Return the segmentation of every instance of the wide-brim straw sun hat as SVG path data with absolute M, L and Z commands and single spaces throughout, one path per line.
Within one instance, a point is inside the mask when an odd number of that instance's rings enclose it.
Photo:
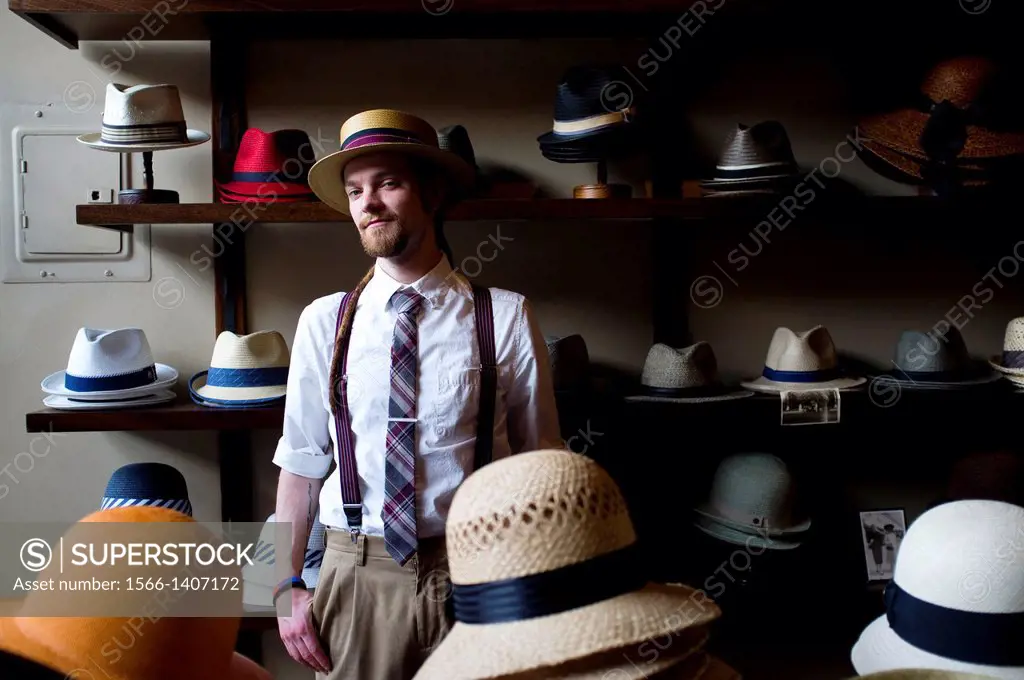
M 926 668 L 984 675 L 1005 680 L 1024 680 L 1024 649 L 1020 644 L 1020 632 L 1024 626 L 1024 572 L 1019 565 L 1019 546 L 1024 530 L 1024 508 L 1010 503 L 988 500 L 960 500 L 939 504 L 923 513 L 909 526 L 896 554 L 893 578 L 884 589 L 886 612 L 865 627 L 849 654 L 854 668 L 860 674 L 911 668 Z
M 568 450 L 531 451 L 496 461 L 470 474 L 454 495 L 445 529 L 455 623 L 415 676 L 416 680 L 449 680 L 493 678 L 554 667 L 567 662 L 706 626 L 721 616 L 720 610 L 704 592 L 682 585 L 655 584 L 645 574 L 635 532 L 624 498 L 610 475 L 592 459 Z
M 308 181 L 313 192 L 324 202 L 345 215 L 350 215 L 349 202 L 343 175 L 344 168 L 351 160 L 368 154 L 390 151 L 411 155 L 430 161 L 447 174 L 454 190 L 458 192 L 470 191 L 476 182 L 476 169 L 457 153 L 440 148 L 437 131 L 423 119 L 409 113 L 390 109 L 373 109 L 356 114 L 345 121 L 340 130 L 340 150 L 326 156 L 315 163 L 309 172 Z

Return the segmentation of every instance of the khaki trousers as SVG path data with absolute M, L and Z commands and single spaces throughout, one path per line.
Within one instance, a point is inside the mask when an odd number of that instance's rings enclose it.
M 450 611 L 450 584 L 443 538 L 421 539 L 418 552 L 402 567 L 388 554 L 383 537 L 360 535 L 354 543 L 348 532 L 328 530 L 324 557 L 312 604 L 313 625 L 318 631 L 325 652 L 333 664 L 329 675 L 316 673 L 317 680 L 410 680 L 430 653 L 449 632 L 452 622 Z

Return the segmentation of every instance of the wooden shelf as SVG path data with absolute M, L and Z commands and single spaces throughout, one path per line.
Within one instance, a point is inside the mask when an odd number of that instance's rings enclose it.
M 782 222 L 810 213 L 821 214 L 835 220 L 878 219 L 903 219 L 919 221 L 951 218 L 966 211 L 975 217 L 980 211 L 1013 210 L 1015 206 L 991 199 L 951 202 L 932 197 L 904 196 L 860 196 L 829 200 L 821 199 L 787 212 L 781 197 L 703 198 L 668 200 L 638 198 L 630 199 L 498 199 L 468 200 L 456 206 L 448 217 L 450 221 L 593 220 L 636 220 L 659 219 L 695 220 L 748 220 L 754 223 L 773 219 Z M 133 205 L 83 204 L 76 207 L 77 224 L 115 228 L 136 224 L 190 224 L 233 223 L 244 226 L 256 222 L 270 223 L 351 222 L 351 219 L 322 203 L 261 204 L 249 207 L 235 204 L 169 204 Z
M 46 408 L 26 414 L 26 432 L 138 431 L 233 430 L 278 429 L 283 424 L 283 406 L 236 409 L 203 407 L 190 402 L 182 402 L 164 406 L 96 411 L 72 411 Z

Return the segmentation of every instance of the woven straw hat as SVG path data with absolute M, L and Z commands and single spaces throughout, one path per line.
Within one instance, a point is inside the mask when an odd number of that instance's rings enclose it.
M 731 190 L 740 187 L 746 188 L 767 185 L 796 177 L 799 171 L 786 130 L 779 121 L 769 120 L 750 126 L 739 123 L 729 132 L 716 165 L 714 179 L 701 182 L 703 188 Z
M 873 673 L 857 676 L 858 680 L 994 680 L 993 676 L 932 669 L 917 668 L 919 669 L 905 669 Z
M 974 361 L 959 330 L 952 326 L 944 332 L 908 330 L 901 333 L 894 354 L 893 363 L 896 367 L 872 378 L 893 382 L 910 389 L 948 389 L 989 384 L 999 379 L 999 374 L 994 372 L 982 362 Z
M 753 396 L 753 392 L 728 388 L 720 382 L 716 357 L 710 344 L 703 340 L 687 347 L 673 348 L 660 342 L 651 347 L 646 358 L 641 377 L 642 394 L 626 397 L 631 401 L 648 401 L 690 403 L 715 402 Z
M 811 329 L 797 333 L 783 326 L 776 330 L 770 344 L 762 375 L 755 379 L 741 382 L 742 387 L 761 392 L 799 391 L 827 389 L 846 389 L 856 387 L 866 382 L 864 377 L 844 376 L 839 366 L 837 353 L 831 336 L 825 327 L 818 325 Z
M 311 188 L 320 199 L 343 214 L 349 215 L 349 202 L 343 179 L 344 166 L 351 160 L 362 155 L 384 151 L 397 151 L 433 161 L 439 169 L 447 173 L 455 189 L 460 193 L 470 191 L 476 182 L 475 168 L 464 160 L 460 154 L 440 148 L 437 131 L 426 121 L 409 113 L 388 109 L 375 109 L 359 113 L 347 119 L 340 129 L 340 150 L 326 156 L 315 163 L 309 172 L 308 181 Z
M 548 668 L 600 653 L 627 648 L 655 638 L 678 635 L 716 620 L 722 612 L 703 592 L 681 585 L 654 584 L 646 578 L 637 550 L 637 538 L 624 498 L 610 475 L 589 457 L 564 450 L 539 450 L 498 460 L 476 471 L 463 482 L 453 498 L 446 526 L 446 543 L 453 590 L 454 626 L 416 674 L 416 680 L 448 680 L 493 678 Z
M 289 364 L 289 352 L 287 343 L 278 331 L 261 331 L 239 336 L 229 331 L 224 331 L 217 337 L 209 370 L 201 371 L 192 376 L 189 382 L 190 395 L 196 403 L 211 406 L 226 406 L 263 405 L 283 398 L 286 393 Z
M 894 574 L 885 591 L 886 613 L 867 625 L 851 650 L 851 662 L 859 674 L 906 668 L 929 668 L 984 675 L 1009 680 L 1024 679 L 1024 654 L 1020 644 L 1021 621 L 1024 616 L 1024 571 L 1020 567 L 1020 547 L 1024 529 L 1024 508 L 1009 503 L 987 500 L 964 500 L 945 503 L 929 509 L 910 524 L 896 554 Z
M 187 128 L 178 88 L 169 84 L 146 84 L 132 85 L 109 83 L 106 88 L 101 132 L 79 135 L 78 141 L 94 149 L 117 152 L 139 152 L 167 150 L 195 146 L 210 141 L 209 133 Z
M 1009 321 L 1005 329 L 1002 355 L 992 356 L 988 362 L 991 366 L 1007 377 L 1024 377 L 1024 317 L 1018 317 Z
M 57 591 L 32 591 L 25 598 L 20 616 L 0 618 L 0 648 L 63 672 L 67 678 L 117 680 L 175 680 L 184 677 L 194 680 L 269 680 L 269 673 L 247 658 L 233 651 L 241 620 L 238 616 L 185 617 L 173 608 L 182 598 L 154 598 L 155 591 L 123 588 L 114 596 L 139 610 L 138 616 L 46 616 L 53 603 L 68 596 Z M 86 516 L 68 530 L 62 540 L 69 545 L 84 536 L 81 525 L 96 522 L 127 523 L 195 522 L 191 517 L 170 509 L 145 506 L 103 509 Z M 59 578 L 56 559 L 40 573 L 40 579 Z M 123 562 L 120 573 L 135 575 L 154 573 Z M 100 607 L 106 607 L 112 594 L 96 590 L 93 601 Z M 241 573 L 237 567 L 226 569 L 215 563 L 210 569 L 216 574 Z M 237 611 L 241 612 L 241 594 L 237 597 Z M 231 593 L 219 593 L 217 597 L 228 597 Z
M 735 544 L 747 545 L 752 537 L 762 537 L 767 548 L 784 549 L 799 547 L 801 541 L 792 535 L 808 531 L 811 527 L 811 519 L 794 517 L 797 497 L 795 482 L 785 462 L 776 456 L 765 453 L 746 453 L 727 457 L 721 461 L 715 472 L 707 501 L 695 509 L 697 516 L 694 526 L 713 537 Z
M 168 508 L 192 517 L 193 511 L 188 492 L 187 483 L 181 472 L 175 467 L 160 462 L 140 462 L 121 466 L 112 474 L 104 490 L 100 506 L 101 510 L 117 507 L 148 506 Z

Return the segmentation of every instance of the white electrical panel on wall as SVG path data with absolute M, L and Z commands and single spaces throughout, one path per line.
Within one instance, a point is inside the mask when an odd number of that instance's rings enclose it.
M 4 170 L 0 220 L 3 281 L 7 283 L 39 282 L 43 283 L 148 281 L 151 273 L 150 225 L 136 225 L 131 232 L 76 224 L 76 205 L 87 203 L 115 203 L 121 184 L 122 154 L 94 150 L 78 142 L 77 136 L 99 129 L 99 114 L 95 126 L 84 125 L 90 115 L 69 111 L 60 104 L 38 106 L 5 106 L 0 113 Z

